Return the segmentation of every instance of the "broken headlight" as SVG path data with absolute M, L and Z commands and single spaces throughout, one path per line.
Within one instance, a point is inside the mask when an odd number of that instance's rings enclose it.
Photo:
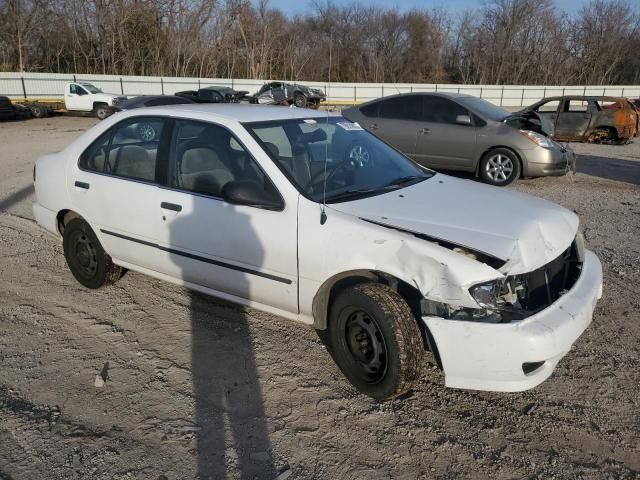
M 512 320 L 525 318 L 528 314 L 524 308 L 523 303 L 526 297 L 527 288 L 525 280 L 518 276 L 514 276 L 495 280 L 472 286 L 469 290 L 471 295 L 481 308 L 488 312 L 499 313 L 507 320 Z

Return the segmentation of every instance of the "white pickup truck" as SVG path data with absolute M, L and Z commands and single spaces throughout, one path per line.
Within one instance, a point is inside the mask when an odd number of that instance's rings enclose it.
M 109 107 L 114 106 L 128 98 L 126 96 L 106 93 L 103 92 L 92 84 L 84 82 L 66 83 L 64 96 L 65 110 L 72 111 L 93 112 L 97 118 L 102 119 L 106 118 L 109 114 Z

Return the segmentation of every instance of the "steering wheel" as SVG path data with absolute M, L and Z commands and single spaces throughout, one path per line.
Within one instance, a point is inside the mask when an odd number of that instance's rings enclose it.
M 345 151 L 344 159 L 327 170 L 325 182 L 329 182 L 338 173 L 349 168 L 352 169 L 363 168 L 367 166 L 371 160 L 371 155 L 368 149 L 360 143 L 352 143 Z M 309 189 L 319 178 L 320 176 L 325 174 L 325 168 L 313 174 L 304 189 Z

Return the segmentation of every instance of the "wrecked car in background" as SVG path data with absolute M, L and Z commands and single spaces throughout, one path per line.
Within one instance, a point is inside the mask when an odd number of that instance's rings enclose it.
M 559 141 L 575 141 L 582 142 L 624 144 L 637 133 L 638 125 L 638 112 L 632 103 L 625 98 L 598 96 L 565 96 L 546 98 L 522 110 L 523 114 L 534 112 L 547 119 L 553 126 L 553 138 Z
M 251 103 L 273 105 L 294 105 L 299 108 L 310 108 L 317 109 L 322 101 L 326 99 L 325 93 L 321 90 L 308 87 L 303 85 L 278 82 L 271 82 L 263 85 L 250 99 Z
M 533 113 L 512 114 L 497 106 L 479 98 L 464 94 L 444 93 L 408 93 L 381 98 L 344 110 L 342 114 L 393 146 L 415 161 L 429 168 L 472 172 L 487 183 L 498 186 L 506 186 L 521 176 L 529 177 L 555 175 L 563 175 L 575 168 L 575 155 L 571 149 L 555 142 L 548 136 L 551 128 L 545 118 Z M 365 158 L 370 154 L 363 150 L 359 154 Z
M 589 324 L 602 287 L 602 270 L 598 258 L 586 249 L 576 214 L 544 200 L 425 170 L 356 124 L 334 113 L 244 105 L 175 105 L 122 112 L 93 127 L 62 151 L 39 158 L 34 171 L 35 194 L 34 215 L 38 224 L 62 239 L 64 255 L 72 275 L 85 287 L 96 288 L 118 281 L 126 268 L 316 327 L 341 371 L 360 391 L 378 400 L 405 394 L 420 379 L 426 362 L 424 350 L 431 350 L 450 387 L 498 391 L 522 391 L 543 382 Z
M 247 100 L 248 91 L 238 91 L 232 88 L 223 86 L 210 86 L 196 90 L 192 90 L 177 92 L 175 94 L 176 96 L 188 99 L 196 103 L 238 103 L 244 100 Z

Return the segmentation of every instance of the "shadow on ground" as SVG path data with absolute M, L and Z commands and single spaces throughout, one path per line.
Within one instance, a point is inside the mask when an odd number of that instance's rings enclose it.
M 640 161 L 635 161 L 625 160 L 607 157 L 579 154 L 577 161 L 577 172 L 592 176 L 639 185 L 640 185 Z

